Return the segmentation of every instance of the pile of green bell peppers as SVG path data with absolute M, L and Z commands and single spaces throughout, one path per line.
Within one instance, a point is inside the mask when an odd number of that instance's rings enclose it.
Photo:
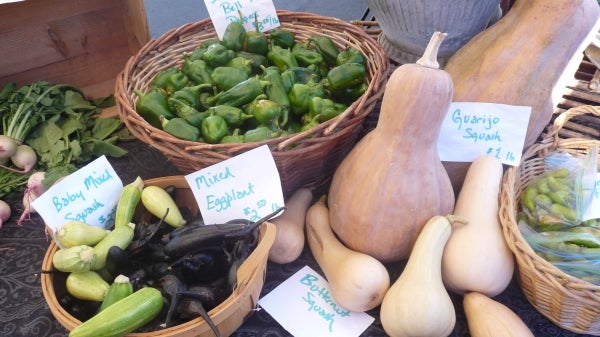
M 215 144 L 228 143 L 258 142 L 285 135 L 307 130 L 339 115 L 368 88 L 367 77 L 367 60 L 361 51 L 350 46 L 343 49 L 327 36 L 316 35 L 302 41 L 296 41 L 295 33 L 281 28 L 276 28 L 265 34 L 257 29 L 248 32 L 238 20 L 229 24 L 222 38 L 203 41 L 191 52 L 183 53 L 180 65 L 165 68 L 156 73 L 147 91 L 134 90 L 137 95 L 136 110 L 149 124 L 181 139 Z

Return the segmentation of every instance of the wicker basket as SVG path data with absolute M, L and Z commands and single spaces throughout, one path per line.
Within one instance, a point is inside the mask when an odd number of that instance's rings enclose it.
M 377 42 L 360 27 L 335 18 L 300 12 L 277 11 L 282 28 L 294 32 L 297 40 L 302 41 L 316 35 L 327 35 L 341 48 L 351 46 L 362 51 L 366 55 L 368 72 L 367 79 L 369 86 L 366 93 L 349 106 L 347 110 L 339 116 L 307 131 L 262 142 L 243 144 L 210 144 L 181 140 L 151 126 L 134 109 L 138 98 L 133 89 L 144 91 L 148 89 L 152 79 L 156 73 L 165 68 L 179 65 L 183 62 L 182 53 L 191 51 L 202 41 L 217 37 L 210 18 L 181 26 L 148 43 L 134 56 L 127 62 L 125 69 L 117 76 L 115 91 L 116 102 L 120 117 L 133 135 L 144 142 L 158 149 L 183 173 L 189 173 L 206 167 L 263 144 L 269 144 L 279 171 L 284 192 L 288 194 L 301 186 L 321 187 L 327 183 L 338 165 L 357 140 L 364 119 L 373 109 L 383 93 L 389 70 L 389 60 Z
M 528 300 L 541 314 L 560 327 L 578 333 L 600 335 L 600 287 L 567 274 L 536 254 L 523 237 L 519 229 L 517 220 L 520 209 L 520 199 L 523 191 L 532 180 L 544 172 L 544 157 L 551 151 L 560 150 L 572 153 L 588 153 L 599 140 L 576 138 L 559 138 L 559 132 L 565 123 L 578 116 L 589 115 L 600 116 L 600 106 L 581 105 L 568 110 L 559 115 L 548 129 L 548 133 L 538 142 L 525 151 L 520 166 L 508 168 L 503 177 L 500 205 L 500 217 L 506 241 L 516 257 L 520 287 Z
M 209 314 L 223 336 L 229 336 L 242 325 L 245 319 L 253 313 L 257 305 L 265 279 L 268 254 L 275 237 L 275 228 L 274 224 L 267 222 L 261 226 L 259 244 L 251 254 L 240 267 L 237 273 L 238 285 L 233 294 L 216 307 L 211 310 Z M 66 273 L 42 273 L 41 280 L 43 294 L 53 315 L 69 331 L 82 323 L 60 305 L 58 300 L 66 291 L 65 285 Z M 132 333 L 126 336 L 149 337 L 153 336 L 184 337 L 214 337 L 214 334 L 203 318 L 196 318 L 185 323 L 168 328 L 152 332 Z M 178 188 L 176 204 L 180 207 L 188 207 L 193 214 L 198 212 L 197 204 L 183 176 L 168 177 L 146 180 L 144 184 L 164 187 L 172 185 Z M 42 266 L 43 270 L 53 270 L 52 258 L 58 247 L 52 242 L 44 258 Z

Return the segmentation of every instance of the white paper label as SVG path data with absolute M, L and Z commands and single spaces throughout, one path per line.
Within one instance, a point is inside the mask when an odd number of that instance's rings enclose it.
M 104 228 L 110 228 L 114 222 L 114 213 L 123 185 L 121 180 L 108 161 L 105 156 L 101 156 L 90 163 L 69 175 L 54 185 L 34 201 L 32 205 L 46 223 L 54 232 L 67 222 L 73 220 Z
M 340 307 L 333 299 L 326 279 L 307 266 L 305 266 L 258 301 L 259 305 L 264 309 L 283 327 L 291 334 L 296 337 L 327 337 L 357 337 L 374 321 L 373 317 L 363 312 L 353 312 Z
M 272 0 L 251 0 L 241 1 L 206 0 L 204 1 L 219 39 L 223 39 L 223 34 L 226 28 L 229 23 L 239 21 L 241 16 L 243 24 L 247 31 L 255 30 L 257 24 L 259 31 L 264 32 L 280 26 L 280 22 L 274 5 Z
M 437 145 L 439 156 L 442 161 L 471 162 L 478 157 L 484 155 L 492 155 L 498 158 L 502 163 L 513 166 L 519 165 L 523 148 L 531 111 L 530 107 L 488 103 L 464 102 L 453 102 L 450 107 L 442 125 Z
M 264 145 L 185 176 L 197 202 L 205 224 L 223 223 L 233 219 L 244 219 L 255 221 L 275 211 L 283 206 L 284 202 L 279 173 L 271 152 L 267 145 Z

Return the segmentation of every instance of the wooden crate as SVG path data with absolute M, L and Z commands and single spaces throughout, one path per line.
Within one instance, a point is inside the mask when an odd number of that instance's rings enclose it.
M 115 78 L 124 67 L 128 59 L 136 53 L 150 38 L 143 0 L 28 0 L 19 2 L 0 4 L 0 44 L 2 48 L 2 57 L 0 57 L 0 86 L 13 80 L 20 85 L 40 80 L 44 80 L 55 83 L 67 83 L 77 86 L 90 98 L 103 97 L 114 93 Z

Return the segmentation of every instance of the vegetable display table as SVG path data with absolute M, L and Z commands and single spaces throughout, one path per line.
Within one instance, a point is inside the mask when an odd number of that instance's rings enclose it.
M 0 230 L 0 320 L 1 334 L 5 336 L 20 336 L 57 337 L 66 336 L 67 332 L 53 317 L 43 297 L 40 284 L 40 276 L 42 260 L 50 242 L 44 230 L 44 224 L 39 215 L 35 214 L 22 227 L 15 224 L 18 217 L 14 215 Z M 161 154 L 139 141 L 132 141 L 121 145 L 129 151 L 129 155 L 123 158 L 109 160 L 123 181 L 131 181 L 138 175 L 145 179 L 180 173 Z M 545 337 L 560 336 L 570 337 L 581 336 L 562 329 L 551 323 L 533 308 L 524 297 L 517 283 L 513 281 L 507 289 L 496 298 L 517 313 L 531 329 L 535 336 Z M 231 336 L 236 337 L 255 337 L 263 336 L 278 337 L 291 336 L 264 310 L 258 310 Z M 305 265 L 321 272 L 307 246 L 301 256 L 293 263 L 282 265 L 269 263 L 262 295 L 266 294 Z M 469 336 L 468 329 L 460 297 L 452 295 L 452 299 L 456 309 L 457 323 L 451 336 L 462 337 Z M 366 337 L 382 337 L 386 336 L 380 323 L 377 308 L 367 312 L 377 319 L 361 336 Z M 396 279 L 403 267 L 402 262 L 388 266 L 392 278 Z M 22 209 L 20 195 L 7 201 L 17 210 Z

